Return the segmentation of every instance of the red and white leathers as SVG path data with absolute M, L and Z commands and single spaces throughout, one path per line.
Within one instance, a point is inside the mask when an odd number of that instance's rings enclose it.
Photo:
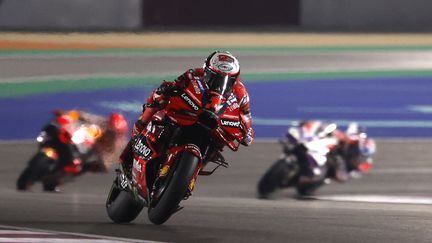
M 143 107 L 143 112 L 135 124 L 132 133 L 132 137 L 140 133 L 144 128 L 156 112 L 164 108 L 169 97 L 169 94 L 172 90 L 185 88 L 191 80 L 203 80 L 204 72 L 204 68 L 197 68 L 188 70 L 180 76 L 174 82 L 165 81 L 155 90 L 148 96 L 146 103 Z M 245 87 L 240 80 L 240 76 L 238 76 L 233 87 L 232 92 L 236 97 L 240 107 L 241 112 L 240 119 L 243 128 L 244 138 L 241 143 L 246 146 L 248 146 L 254 141 L 254 131 L 252 127 L 252 119 L 250 109 L 250 99 Z M 131 145 L 129 142 L 120 158 L 122 162 L 129 160 L 127 159 L 130 155 L 131 151 L 130 147 Z

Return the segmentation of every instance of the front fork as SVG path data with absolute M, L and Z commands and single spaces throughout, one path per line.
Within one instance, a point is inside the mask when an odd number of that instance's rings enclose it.
M 140 202 L 147 206 L 147 201 L 142 195 L 138 187 L 134 185 L 133 181 L 130 178 L 132 177 L 128 176 L 128 173 L 124 170 L 123 166 L 120 166 L 120 168 L 116 170 L 116 178 L 114 182 L 115 183 L 116 183 L 119 189 L 130 193 L 137 202 Z

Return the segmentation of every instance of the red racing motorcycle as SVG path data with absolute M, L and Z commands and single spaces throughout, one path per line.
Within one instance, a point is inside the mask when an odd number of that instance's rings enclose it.
M 114 143 L 114 139 L 120 139 L 120 131 L 111 129 L 107 133 L 107 129 L 103 129 L 98 125 L 93 123 L 85 122 L 79 119 L 79 113 L 73 110 L 64 114 L 58 113 L 48 124 L 44 126 L 40 134 L 37 138 L 39 147 L 36 153 L 30 160 L 25 168 L 21 173 L 17 181 L 17 189 L 23 191 L 31 189 L 32 185 L 40 181 L 45 191 L 58 191 L 58 186 L 88 171 L 96 172 L 104 170 L 104 164 L 101 158 L 101 153 L 94 149 L 97 141 L 103 138 L 109 144 Z M 114 113 L 117 118 L 120 125 L 125 126 L 122 130 L 127 130 L 127 122 L 121 115 Z M 106 135 L 112 133 L 111 137 Z
M 121 166 L 117 171 L 117 175 L 114 181 L 107 199 L 106 206 L 109 217 L 116 223 L 122 223 L 129 222 L 135 219 L 145 206 L 148 208 L 148 217 L 153 224 L 161 224 L 167 221 L 171 215 L 181 209 L 179 205 L 181 201 L 186 199 L 192 194 L 198 175 L 211 175 L 218 167 L 229 167 L 221 153 L 224 146 L 228 146 L 232 151 L 237 151 L 243 138 L 243 123 L 240 117 L 240 110 L 236 97 L 232 94 L 227 98 L 216 92 L 204 89 L 202 81 L 192 80 L 183 90 L 175 90 L 170 97 L 165 108 L 156 113 L 143 131 L 132 139 L 133 157 L 133 165 L 131 171 L 127 171 Z M 203 170 L 210 163 L 214 163 L 214 168 Z

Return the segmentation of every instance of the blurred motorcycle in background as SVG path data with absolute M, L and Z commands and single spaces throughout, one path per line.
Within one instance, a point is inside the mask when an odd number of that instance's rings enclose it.
M 112 113 L 108 118 L 75 110 L 64 112 L 60 110 L 54 112 L 55 116 L 48 124 L 44 126 L 41 132 L 37 138 L 38 145 L 38 149 L 18 178 L 16 185 L 18 190 L 26 191 L 30 189 L 34 183 L 41 182 L 43 186 L 44 191 L 59 191 L 59 186 L 86 172 L 106 172 L 112 162 L 120 152 L 127 136 L 128 126 L 126 119 L 121 115 L 117 113 Z
M 259 198 L 269 198 L 276 190 L 290 187 L 294 187 L 300 196 L 305 196 L 313 194 L 321 185 L 330 183 L 331 180 L 342 182 L 346 181 L 349 175 L 355 177 L 359 177 L 362 172 L 366 172 L 370 169 L 373 162 L 372 157 L 376 150 L 376 146 L 374 140 L 367 137 L 366 133 L 359 127 L 357 123 L 351 123 L 348 127 L 346 133 L 339 131 L 335 123 L 326 123 L 319 121 L 305 121 L 289 127 L 285 138 L 280 142 L 283 149 L 283 153 L 280 157 L 266 172 L 259 181 L 257 188 Z

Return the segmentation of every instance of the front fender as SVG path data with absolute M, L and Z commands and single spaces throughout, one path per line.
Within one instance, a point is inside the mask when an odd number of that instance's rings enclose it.
M 189 185 L 189 190 L 191 193 L 195 186 L 196 179 L 198 176 L 198 174 L 202 167 L 202 156 L 199 147 L 194 144 L 184 144 L 184 145 L 171 148 L 167 159 L 159 173 L 159 177 L 165 177 L 168 173 L 174 162 L 176 158 L 184 152 L 188 152 L 192 154 L 197 157 L 199 161 L 198 162 L 199 164 L 196 169 Z
M 202 157 L 201 152 L 198 146 L 194 144 L 186 144 L 184 145 L 179 147 L 179 151 L 178 149 L 177 153 L 181 151 L 187 151 L 193 154 L 197 157 L 198 157 L 200 162 L 202 161 Z
M 181 153 L 186 151 L 191 153 L 196 156 L 199 160 L 200 165 L 202 161 L 202 155 L 198 146 L 194 144 L 185 144 L 180 146 L 174 147 L 170 149 L 168 157 L 161 170 L 159 176 L 161 177 L 165 177 L 168 173 L 172 165 L 175 160 Z

